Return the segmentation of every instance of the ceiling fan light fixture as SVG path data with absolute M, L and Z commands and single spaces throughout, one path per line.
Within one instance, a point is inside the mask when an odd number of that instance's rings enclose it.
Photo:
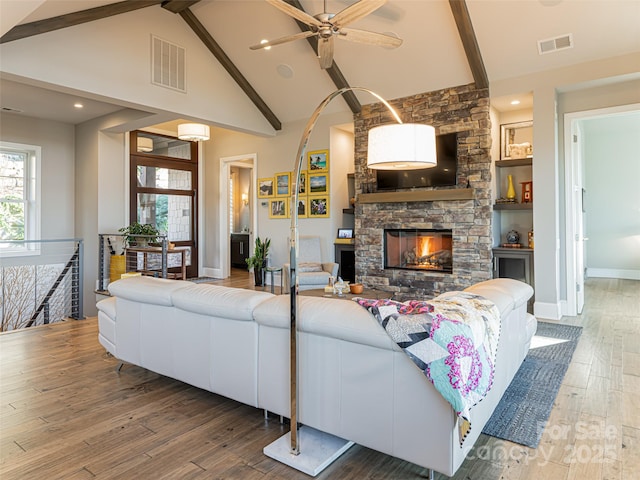
M 186 123 L 178 125 L 178 139 L 186 141 L 204 141 L 209 140 L 210 136 L 210 129 L 208 125 L 193 123 Z
M 405 124 L 392 124 L 375 127 L 369 130 L 368 137 L 368 150 L 367 167 L 371 169 L 386 170 L 394 170 L 398 169 L 407 170 L 421 169 L 434 167 L 437 163 L 435 133 L 434 127 L 423 124 L 403 123 Z

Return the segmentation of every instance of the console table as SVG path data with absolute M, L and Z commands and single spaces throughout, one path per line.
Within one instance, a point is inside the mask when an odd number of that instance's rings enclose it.
M 129 258 L 129 253 L 135 254 L 135 265 L 131 268 L 127 268 L 128 271 L 138 271 L 144 275 L 161 277 L 163 268 L 154 268 L 155 266 L 150 265 L 149 254 L 162 256 L 162 247 L 129 247 L 125 249 L 125 257 Z M 178 247 L 176 248 L 167 250 L 167 259 L 160 259 L 160 262 L 167 265 L 168 255 L 179 255 L 181 269 L 179 273 L 167 273 L 167 278 L 186 280 L 186 254 L 190 247 Z M 138 270 L 138 254 L 142 253 L 142 268 Z

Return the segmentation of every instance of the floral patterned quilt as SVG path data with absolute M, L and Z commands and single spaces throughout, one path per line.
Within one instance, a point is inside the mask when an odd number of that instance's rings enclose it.
M 471 429 L 471 408 L 483 399 L 492 387 L 496 354 L 500 331 L 500 315 L 496 306 L 484 297 L 464 292 L 457 292 L 440 298 L 427 301 L 411 301 L 403 303 L 391 300 L 372 300 L 361 298 L 353 299 L 373 314 L 388 334 L 416 364 L 444 398 L 451 404 L 459 418 L 460 440 L 461 445 Z

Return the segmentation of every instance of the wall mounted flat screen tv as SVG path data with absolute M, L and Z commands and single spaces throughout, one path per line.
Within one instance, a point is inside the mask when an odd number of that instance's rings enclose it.
M 431 168 L 412 170 L 377 170 L 377 191 L 387 191 L 407 189 L 422 187 L 456 186 L 457 181 L 457 133 L 451 133 L 436 136 L 437 165 Z

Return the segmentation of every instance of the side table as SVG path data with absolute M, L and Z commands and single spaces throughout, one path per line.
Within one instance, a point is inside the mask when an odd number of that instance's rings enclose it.
M 280 273 L 280 293 L 282 293 L 283 286 L 283 282 L 282 275 L 283 267 L 275 267 L 271 266 L 267 267 L 263 270 L 263 291 L 266 287 L 266 274 L 270 272 L 270 284 L 271 288 L 270 289 L 271 293 L 274 293 L 274 273 Z

